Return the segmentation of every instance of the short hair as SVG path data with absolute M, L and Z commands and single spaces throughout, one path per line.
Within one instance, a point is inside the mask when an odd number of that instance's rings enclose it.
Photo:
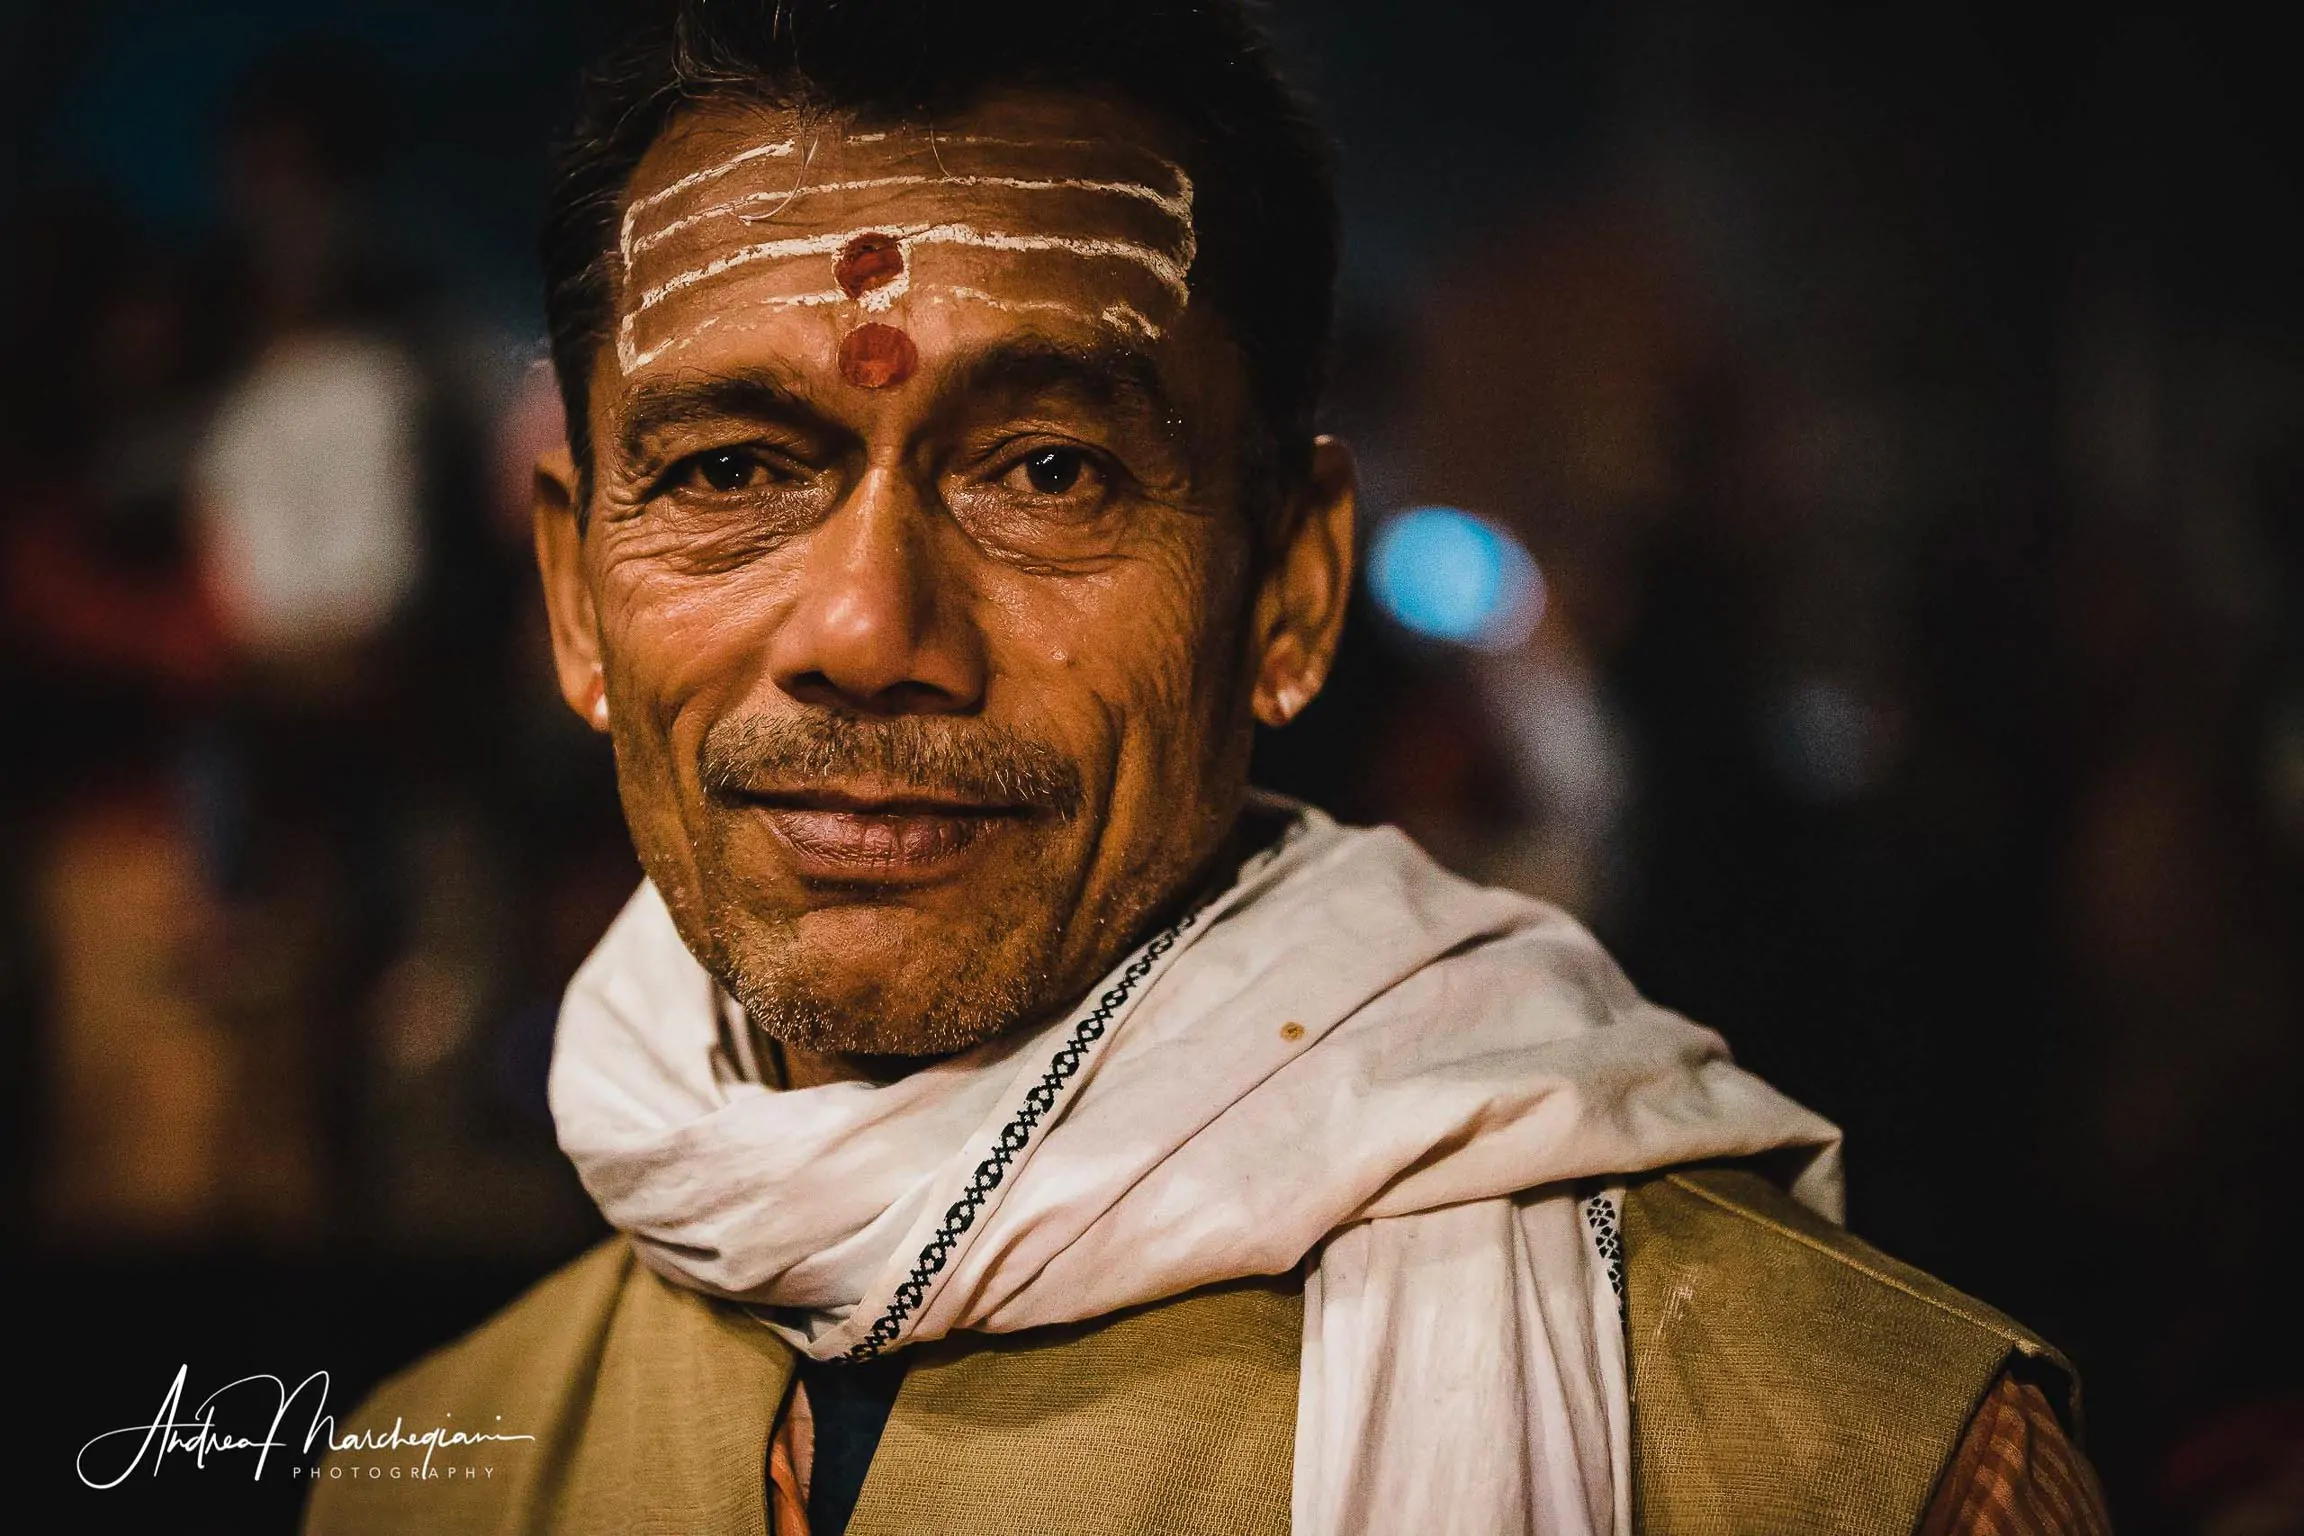
M 1307 474 L 1332 325 L 1339 221 L 1327 141 L 1275 65 L 1272 48 L 1242 0 L 675 0 L 669 18 L 638 27 L 584 77 L 572 129 L 559 148 L 540 241 L 551 352 L 579 473 L 588 496 L 592 455 L 587 411 L 592 370 L 614 320 L 618 225 L 631 175 L 654 143 L 687 110 L 722 100 L 845 114 L 870 122 L 934 121 L 998 89 L 1041 88 L 1120 98 L 1171 130 L 1194 186 L 1198 247 L 1188 284 L 1220 316 L 1244 360 L 1251 407 L 1250 494 L 1276 497 Z

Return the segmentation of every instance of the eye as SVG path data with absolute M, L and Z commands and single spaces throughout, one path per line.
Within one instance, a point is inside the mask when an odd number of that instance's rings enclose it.
M 1092 467 L 1086 454 L 1074 449 L 1050 448 L 1036 451 L 1025 456 L 1011 473 L 1011 482 L 1020 475 L 1023 482 L 1017 489 L 1027 488 L 1038 495 L 1054 497 L 1068 496 L 1078 489 L 1083 478 L 1092 475 Z
M 757 486 L 765 477 L 765 467 L 757 456 L 741 448 L 726 448 L 712 450 L 692 456 L 677 467 L 670 478 L 675 485 L 683 483 L 695 484 L 719 494 L 729 494 Z

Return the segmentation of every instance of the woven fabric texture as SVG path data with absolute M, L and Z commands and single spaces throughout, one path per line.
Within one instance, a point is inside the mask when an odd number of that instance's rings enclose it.
M 435 1464 L 486 1464 L 486 1477 L 329 1476 L 329 1470 L 414 1464 L 416 1454 L 332 1456 L 315 1485 L 305 1530 L 323 1536 L 766 1536 L 765 1460 L 771 1421 L 791 1375 L 791 1353 L 769 1331 L 741 1312 L 665 1283 L 639 1266 L 618 1238 L 600 1246 L 536 1287 L 476 1332 L 388 1382 L 357 1410 L 340 1418 L 340 1429 L 387 1427 L 400 1417 L 411 1434 L 440 1423 L 537 1435 L 537 1441 L 439 1453 Z
M 2035 1361 L 2043 1374 L 2068 1383 L 2070 1370 L 2043 1342 L 1997 1312 L 1882 1254 L 1798 1206 L 1755 1172 L 1724 1168 L 1670 1173 L 1630 1185 L 1625 1201 L 1625 1237 L 1630 1256 L 1628 1322 L 1640 1528 L 1652 1536 L 1824 1536 L 1912 1536 L 1976 1408 L 2013 1357 Z
M 2068 1368 L 2045 1344 L 2005 1318 L 1813 1217 L 1755 1174 L 1718 1168 L 1637 1180 L 1624 1196 L 1637 1501 L 1649 1536 L 1911 1535 L 1939 1486 L 1964 1482 L 1963 1429 L 2006 1451 L 2014 1429 L 1979 1409 L 2012 1362 L 2048 1391 L 2023 1443 L 2088 1474 L 2060 1432 L 2077 1426 Z M 743 1311 L 668 1284 L 636 1263 L 618 1238 L 556 1274 L 474 1334 L 391 1381 L 339 1427 L 459 1425 L 535 1434 L 538 1440 L 435 1458 L 493 1465 L 487 1479 L 320 1478 L 307 1517 L 310 1536 L 594 1536 L 767 1536 L 769 1436 L 793 1372 L 787 1348 Z M 851 1536 L 965 1536 L 1030 1529 L 1080 1536 L 1281 1536 L 1288 1528 L 1303 1297 L 1287 1282 L 1222 1286 L 1092 1323 L 1002 1337 L 969 1336 L 921 1349 L 906 1378 L 850 1528 Z
M 907 1375 L 848 1536 L 1011 1536 L 1020 1529 L 1113 1536 L 1287 1536 L 1303 1302 L 1292 1286 L 1249 1283 L 1214 1288 L 1099 1323 L 975 1341 L 972 1347 L 929 1346 Z

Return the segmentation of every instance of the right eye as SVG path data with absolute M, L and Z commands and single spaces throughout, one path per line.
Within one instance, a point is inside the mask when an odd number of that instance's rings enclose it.
M 1073 490 L 1089 467 L 1085 455 L 1075 450 L 1061 449 L 1045 449 L 1027 456 L 1021 463 L 1020 467 L 1031 489 L 1040 495 L 1053 497 L 1066 495 Z
M 685 485 L 706 489 L 716 494 L 730 494 L 759 487 L 769 478 L 769 472 L 757 455 L 741 448 L 722 448 L 693 455 L 676 468 L 669 478 L 674 487 Z

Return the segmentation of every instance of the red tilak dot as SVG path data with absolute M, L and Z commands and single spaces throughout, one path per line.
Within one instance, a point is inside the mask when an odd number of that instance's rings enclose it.
M 906 333 L 886 324 L 867 323 L 848 333 L 840 345 L 838 357 L 841 374 L 846 381 L 859 388 L 877 389 L 903 383 L 914 371 L 918 358 L 916 347 Z
M 843 294 L 852 299 L 895 280 L 904 271 L 904 255 L 895 237 L 884 233 L 866 233 L 857 236 L 845 245 L 835 262 L 834 277 Z

